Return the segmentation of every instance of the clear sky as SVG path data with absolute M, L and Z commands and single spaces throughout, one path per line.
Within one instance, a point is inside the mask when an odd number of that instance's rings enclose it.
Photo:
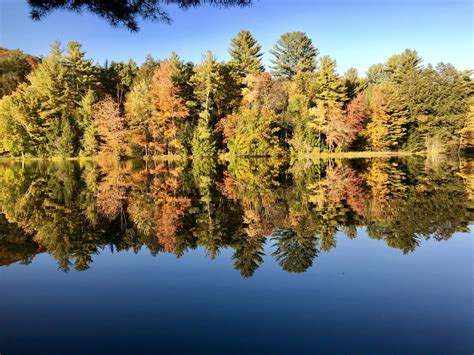
M 473 2 L 469 0 L 256 0 L 251 8 L 214 9 L 207 6 L 185 11 L 170 6 L 169 12 L 174 21 L 171 25 L 140 21 L 141 30 L 137 33 L 131 33 L 124 28 L 113 28 L 105 21 L 94 15 L 86 13 L 80 15 L 64 11 L 55 11 L 39 22 L 30 19 L 27 0 L 0 0 L 0 47 L 19 48 L 34 55 L 46 55 L 50 45 L 55 39 L 65 43 L 73 39 L 82 43 L 88 57 L 102 63 L 106 60 L 127 60 L 131 58 L 141 63 L 149 52 L 156 58 L 166 58 L 175 50 L 183 59 L 199 62 L 203 53 L 209 49 L 221 60 L 228 60 L 227 50 L 231 38 L 241 29 L 250 30 L 265 50 L 264 63 L 268 64 L 270 56 L 268 52 L 283 33 L 290 31 L 305 31 L 322 54 L 326 54 L 336 59 L 341 73 L 351 66 L 363 73 L 372 64 L 385 61 L 389 56 L 410 48 L 417 50 L 426 63 L 450 62 L 460 69 L 474 68 L 473 33 Z

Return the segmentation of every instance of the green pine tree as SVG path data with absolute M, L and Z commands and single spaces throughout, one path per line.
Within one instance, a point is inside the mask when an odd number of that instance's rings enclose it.
M 290 32 L 282 35 L 281 37 L 270 53 L 276 58 L 270 61 L 272 62 L 272 73 L 277 77 L 291 79 L 299 72 L 311 72 L 316 70 L 316 57 L 318 53 L 317 49 L 313 46 L 312 41 L 304 32 Z
M 231 46 L 229 50 L 232 59 L 228 63 L 231 68 L 232 72 L 236 74 L 236 76 L 242 80 L 248 75 L 255 72 L 260 72 L 264 70 L 261 58 L 262 56 L 261 47 L 249 31 L 241 30 L 236 37 L 231 40 Z
M 212 156 L 216 154 L 216 148 L 215 139 L 213 131 L 210 126 L 210 115 L 208 111 L 204 111 L 199 114 L 197 125 L 194 130 L 192 142 L 192 151 L 193 157 L 201 157 Z

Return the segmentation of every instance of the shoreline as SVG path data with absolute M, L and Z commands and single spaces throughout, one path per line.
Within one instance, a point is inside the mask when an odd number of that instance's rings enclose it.
M 204 160 L 211 159 L 229 161 L 232 159 L 254 159 L 259 158 L 268 159 L 277 157 L 283 157 L 284 155 L 276 156 L 269 155 L 267 156 L 232 156 L 228 153 L 222 153 L 215 156 L 203 157 L 184 156 L 174 155 L 161 155 L 145 157 L 128 157 L 121 159 L 117 159 L 105 156 L 81 157 L 0 157 L 0 162 L 5 161 L 16 161 L 20 162 L 35 161 L 48 161 L 52 162 L 71 161 L 101 161 L 101 160 L 122 162 L 132 160 L 154 161 L 159 160 L 173 161 L 180 160 Z M 474 158 L 474 154 L 467 152 L 455 153 L 437 152 L 435 153 L 427 151 L 418 152 L 398 151 L 383 151 L 379 152 L 373 151 L 354 151 L 352 152 L 323 152 L 295 155 L 288 154 L 286 156 L 296 160 L 305 159 L 339 159 L 337 158 L 348 159 L 379 158 L 394 157 L 423 156 L 423 157 L 436 156 L 454 156 L 468 158 Z

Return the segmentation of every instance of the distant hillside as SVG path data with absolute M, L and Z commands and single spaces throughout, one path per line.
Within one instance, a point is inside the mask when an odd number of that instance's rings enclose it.
M 36 67 L 36 66 L 41 60 L 40 58 L 26 53 L 24 53 L 28 62 L 32 67 L 32 68 Z M 0 47 L 0 61 L 1 61 L 7 58 L 10 56 L 13 50 L 8 49 L 6 48 Z
M 0 47 L 0 98 L 10 94 L 16 89 L 19 84 L 27 80 L 27 75 L 37 67 L 41 59 L 37 57 L 24 53 L 20 50 L 11 50 Z

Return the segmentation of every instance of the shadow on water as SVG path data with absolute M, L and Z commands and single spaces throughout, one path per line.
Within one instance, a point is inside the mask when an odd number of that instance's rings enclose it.
M 46 252 L 54 258 L 62 270 L 86 270 L 93 264 L 94 256 L 107 247 L 117 251 L 148 249 L 151 254 L 172 253 L 178 256 L 198 247 L 204 248 L 209 258 L 215 258 L 223 248 L 232 248 L 234 267 L 245 277 L 251 277 L 263 262 L 265 244 L 272 245 L 272 256 L 284 271 L 291 272 L 304 272 L 316 262 L 318 256 L 336 247 L 336 232 L 342 232 L 348 238 L 355 238 L 363 227 L 369 237 L 383 241 L 387 246 L 408 253 L 414 252 L 426 239 L 447 240 L 456 232 L 469 232 L 469 224 L 473 219 L 473 160 L 460 160 L 407 157 L 402 158 L 300 161 L 290 165 L 284 161 L 268 159 L 237 160 L 226 163 L 210 160 L 155 162 L 130 161 L 125 163 L 101 162 L 60 162 L 0 163 L 0 266 L 18 262 L 29 264 L 38 253 Z

